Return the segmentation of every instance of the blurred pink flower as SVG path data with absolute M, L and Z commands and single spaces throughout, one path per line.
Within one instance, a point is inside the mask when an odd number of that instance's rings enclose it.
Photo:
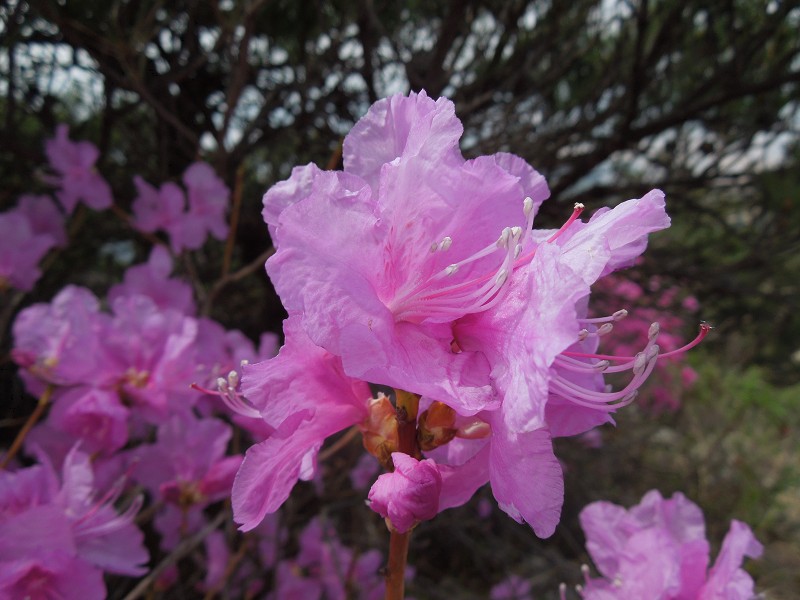
M 148 262 L 128 268 L 124 275 L 123 283 L 112 286 L 108 293 L 108 301 L 113 304 L 118 298 L 136 295 L 142 295 L 150 297 L 160 309 L 174 309 L 188 316 L 195 315 L 196 309 L 191 286 L 186 282 L 179 279 L 170 278 L 173 262 L 168 250 L 161 246 L 155 246 L 151 251 Z
M 38 265 L 43 256 L 55 245 L 55 240 L 48 234 L 36 234 L 27 218 L 18 211 L 0 213 L 0 289 L 10 286 L 25 291 L 30 291 L 41 275 Z
M 224 239 L 228 229 L 225 216 L 229 198 L 229 190 L 208 164 L 200 162 L 191 164 L 184 173 L 183 179 L 188 191 L 188 209 L 187 205 L 187 195 L 181 187 L 171 182 L 166 183 L 157 189 L 138 176 L 133 179 L 138 192 L 132 207 L 134 215 L 133 224 L 137 229 L 151 233 L 161 229 L 169 235 L 171 249 L 177 253 L 184 249 L 195 250 L 202 246 L 209 233 L 218 239 Z
M 75 447 L 65 458 L 60 479 L 48 462 L 14 472 L 0 472 L 0 591 L 7 592 L 9 598 L 42 597 L 101 599 L 106 596 L 102 575 L 103 571 L 132 576 L 143 575 L 148 555 L 143 545 L 143 535 L 132 523 L 141 501 L 134 502 L 124 514 L 118 514 L 112 506 L 121 491 L 120 486 L 98 500 L 90 458 Z
M 33 232 L 37 235 L 48 235 L 52 238 L 54 247 L 63 247 L 67 245 L 68 239 L 64 224 L 64 216 L 50 197 L 46 195 L 25 194 L 19 197 L 16 211 L 26 216 Z
M 580 514 L 581 525 L 586 535 L 588 550 L 600 572 L 605 578 L 592 579 L 587 575 L 581 594 L 587 600 L 638 600 L 642 598 L 657 600 L 749 600 L 754 596 L 753 581 L 740 566 L 745 555 L 754 558 L 760 556 L 762 548 L 746 525 L 733 520 L 714 567 L 707 572 L 710 545 L 706 542 L 704 521 L 701 509 L 678 492 L 667 501 L 654 489 L 645 495 L 640 504 L 628 510 L 607 502 L 598 502 L 588 505 Z
M 97 147 L 87 141 L 73 142 L 68 139 L 69 129 L 67 125 L 63 124 L 57 127 L 55 137 L 45 142 L 45 149 L 50 165 L 58 175 L 45 177 L 47 183 L 57 188 L 56 196 L 68 214 L 72 212 L 80 200 L 97 211 L 110 207 L 113 202 L 111 188 L 102 176 L 94 168 L 99 155 Z

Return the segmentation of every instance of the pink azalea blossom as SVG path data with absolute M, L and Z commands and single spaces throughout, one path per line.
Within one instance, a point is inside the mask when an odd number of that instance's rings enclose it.
M 0 290 L 7 286 L 29 292 L 41 275 L 38 264 L 47 252 L 55 246 L 65 246 L 67 239 L 63 224 L 63 217 L 49 197 L 42 195 L 25 195 L 20 197 L 18 207 L 0 214 Z
M 48 462 L 15 472 L 0 472 L 0 590 L 10 595 L 2 597 L 22 598 L 34 594 L 45 594 L 37 597 L 51 597 L 100 599 L 106 596 L 102 577 L 103 571 L 134 576 L 145 573 L 143 566 L 148 557 L 143 545 L 143 534 L 131 523 L 140 503 L 136 501 L 125 514 L 118 514 L 112 506 L 120 490 L 99 499 L 94 486 L 94 476 L 88 456 L 75 448 L 65 458 L 60 479 Z
M 714 566 L 708 571 L 709 545 L 706 539 L 703 515 L 699 507 L 678 493 L 666 501 L 656 490 L 647 493 L 640 504 L 628 510 L 607 502 L 596 502 L 584 508 L 579 517 L 587 539 L 587 548 L 603 578 L 592 579 L 587 575 L 581 594 L 587 600 L 631 600 L 645 598 L 661 600 L 748 600 L 754 597 L 753 580 L 740 566 L 744 557 L 758 558 L 763 550 L 747 525 L 734 520 Z
M 48 416 L 48 425 L 54 429 L 71 434 L 74 440 L 81 440 L 83 448 L 89 452 L 110 455 L 124 447 L 128 440 L 128 421 L 130 410 L 124 406 L 115 391 L 79 386 L 68 389 L 53 399 L 53 406 Z
M 228 189 L 208 164 L 199 162 L 190 165 L 184 173 L 183 180 L 188 192 L 188 209 L 187 205 L 187 195 L 181 187 L 171 182 L 166 183 L 157 189 L 138 176 L 133 179 L 138 192 L 132 207 L 134 215 L 133 225 L 140 230 L 151 233 L 161 229 L 169 235 L 171 249 L 177 253 L 184 249 L 194 250 L 202 246 L 210 232 L 216 239 L 224 239 L 227 234 L 227 224 L 225 220 L 225 213 L 228 203 Z
M 26 216 L 18 212 L 0 213 L 0 289 L 10 286 L 25 291 L 30 291 L 41 275 L 38 264 L 50 248 L 55 245 L 55 241 L 49 234 L 36 234 Z
M 182 506 L 194 505 L 202 508 L 229 495 L 234 476 L 242 460 L 239 455 L 225 456 L 232 429 L 221 420 L 210 418 L 198 419 L 189 413 L 175 415 L 158 427 L 157 443 L 141 446 L 133 452 L 134 477 L 163 500 Z
M 421 521 L 433 519 L 438 513 L 439 499 L 442 483 L 442 477 L 434 461 L 430 459 L 419 461 L 403 453 L 397 452 L 392 454 L 395 471 L 380 475 L 370 490 L 368 500 L 370 508 L 391 522 L 392 526 L 400 533 L 404 533 Z
M 339 362 L 346 377 L 405 390 L 448 405 L 462 418 L 473 417 L 486 435 L 454 440 L 432 452 L 443 478 L 439 510 L 465 502 L 482 485 L 489 481 L 498 504 L 514 519 L 528 522 L 541 537 L 551 535 L 559 518 L 564 493 L 561 469 L 552 451 L 552 437 L 578 434 L 612 420 L 611 413 L 632 402 L 659 357 L 658 326 L 650 326 L 644 347 L 632 356 L 598 355 L 598 340 L 620 316 L 588 317 L 589 288 L 601 277 L 633 263 L 646 246 L 648 234 L 669 226 L 662 192 L 656 190 L 612 209 L 600 209 L 586 222 L 580 221 L 580 204 L 559 231 L 532 230 L 535 213 L 549 194 L 544 178 L 520 158 L 502 153 L 465 161 L 458 148 L 462 127 L 449 100 L 432 100 L 422 93 L 388 98 L 373 105 L 344 141 L 344 172 L 321 171 L 312 164 L 294 169 L 290 178 L 265 193 L 263 214 L 277 251 L 267 262 L 267 271 L 288 312 L 293 329 L 306 335 L 310 352 Z M 273 366 L 258 367 L 259 385 L 250 385 L 246 369 L 242 389 L 253 410 L 278 430 L 268 441 L 270 449 L 309 442 L 295 439 L 303 423 L 319 423 L 330 393 L 320 394 L 314 381 L 322 373 L 298 353 L 281 353 Z M 628 373 L 629 383 L 616 392 L 606 391 L 602 372 Z M 303 373 L 304 388 L 280 395 L 289 373 Z M 332 433 L 348 422 L 343 419 L 323 430 Z M 275 480 L 264 464 L 263 482 Z
M 152 250 L 147 263 L 130 267 L 124 274 L 123 283 L 113 286 L 108 293 L 108 301 L 113 304 L 117 298 L 125 296 L 140 295 L 149 296 L 160 309 L 174 309 L 188 316 L 195 315 L 196 309 L 191 286 L 186 282 L 178 279 L 170 278 L 173 262 L 169 252 L 163 246 L 155 246 Z
M 183 174 L 183 180 L 188 192 L 188 201 L 189 207 L 188 218 L 195 220 L 201 227 L 217 239 L 222 240 L 227 236 L 228 230 L 225 214 L 228 206 L 230 193 L 226 185 L 216 174 L 209 164 L 202 162 L 196 162 L 189 166 Z
M 56 195 L 67 213 L 71 213 L 80 200 L 95 210 L 102 210 L 111 206 L 113 201 L 110 187 L 103 177 L 96 171 L 95 164 L 99 156 L 98 148 L 88 141 L 74 142 L 69 140 L 69 127 L 63 124 L 56 128 L 56 137 L 45 142 L 45 151 L 50 165 L 57 175 L 45 178 L 48 183 L 58 188 Z
M 63 386 L 87 383 L 95 380 L 98 372 L 101 353 L 100 346 L 101 333 L 106 326 L 105 319 L 100 312 L 98 299 L 87 289 L 74 286 L 67 286 L 57 294 L 49 304 L 41 303 L 30 306 L 18 314 L 13 325 L 14 346 L 11 353 L 16 363 L 25 369 L 26 383 L 30 392 L 38 395 L 44 389 L 42 382 Z
M 358 555 L 342 544 L 332 527 L 315 518 L 306 526 L 299 538 L 300 551 L 293 564 L 307 574 L 306 580 L 320 582 L 325 598 L 332 600 L 346 600 L 351 597 L 361 600 L 378 600 L 384 597 L 384 579 L 380 572 L 384 560 L 379 551 L 371 550 Z M 293 597 L 278 595 L 277 598 Z M 281 564 L 292 564 L 285 562 Z
M 64 224 L 64 217 L 52 199 L 46 195 L 25 194 L 21 196 L 18 201 L 17 211 L 25 215 L 33 232 L 37 235 L 48 235 L 52 238 L 54 247 L 66 247 L 68 240 Z

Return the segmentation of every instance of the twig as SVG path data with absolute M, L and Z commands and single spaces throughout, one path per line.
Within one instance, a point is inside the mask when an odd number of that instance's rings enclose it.
M 139 583 L 132 591 L 125 596 L 123 600 L 136 600 L 144 595 L 161 573 L 187 555 L 201 543 L 227 519 L 231 516 L 228 510 L 223 510 L 205 527 L 194 535 L 184 540 L 168 555 L 144 578 Z
M 324 461 L 346 446 L 359 434 L 359 428 L 354 426 L 349 429 L 345 435 L 344 435 L 326 449 L 319 453 L 318 457 L 318 461 Z
M 233 273 L 229 274 L 215 282 L 207 296 L 203 307 L 202 314 L 208 315 L 216 297 L 227 286 L 244 278 L 258 270 L 275 251 L 274 247 L 270 247 L 250 263 Z
M 0 470 L 4 470 L 9 463 L 17 454 L 30 430 L 36 423 L 47 407 L 50 401 L 53 390 L 53 385 L 48 385 L 40 397 L 34 410 L 18 433 L 7 453 L 0 462 Z
M 229 226 L 229 231 L 224 251 L 223 262 L 221 277 L 223 279 L 227 276 L 230 270 L 231 263 L 241 209 L 244 172 L 244 167 L 240 166 L 237 170 L 233 193 L 233 202 Z

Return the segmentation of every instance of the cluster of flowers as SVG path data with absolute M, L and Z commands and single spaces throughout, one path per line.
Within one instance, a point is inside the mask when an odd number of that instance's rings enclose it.
M 233 416 L 223 403 L 192 388 L 216 386 L 219 377 L 235 386 L 243 361 L 264 359 L 277 353 L 277 335 L 262 334 L 259 349 L 244 335 L 198 314 L 190 284 L 171 275 L 174 260 L 166 246 L 155 245 L 146 263 L 131 266 L 102 300 L 85 288 L 68 285 L 49 302 L 28 306 L 15 317 L 11 355 L 28 391 L 51 409 L 24 439 L 25 454 L 36 463 L 11 460 L 10 469 L 0 472 L 0 597 L 54 597 L 90 599 L 105 597 L 104 572 L 130 576 L 144 575 L 149 558 L 139 525 L 157 533 L 164 554 L 176 549 L 182 540 L 207 526 L 216 510 L 206 509 L 228 497 L 242 456 L 231 451 L 232 421 L 238 421 L 258 441 L 271 432 L 262 422 Z M 67 245 L 63 219 L 81 202 L 97 210 L 112 204 L 110 187 L 94 167 L 99 152 L 90 142 L 71 142 L 63 125 L 45 147 L 53 173 L 45 181 L 53 186 L 62 210 L 47 196 L 23 196 L 15 209 L 0 216 L 0 228 L 9 228 L 17 253 L 3 253 L 3 279 L 13 287 L 29 291 L 40 275 L 35 267 L 49 248 Z M 377 551 L 358 555 L 338 542 L 333 530 L 312 522 L 300 537 L 298 557 L 284 558 L 275 517 L 252 535 L 259 549 L 254 559 L 273 572 L 273 598 L 284 598 L 283 590 L 299 590 L 300 597 L 345 598 L 347 590 L 361 589 L 363 599 L 379 597 L 383 588 L 377 565 L 382 559 Z M 141 195 L 134 201 L 132 225 L 143 231 L 164 230 L 174 251 L 199 247 L 209 233 L 223 238 L 229 191 L 206 163 L 194 163 L 183 173 L 189 200 L 188 213 L 181 215 L 172 200 L 184 194 L 176 184 L 165 184 L 158 193 L 140 178 L 134 179 Z M 203 589 L 212 589 L 227 578 L 233 540 L 218 528 L 205 538 L 206 572 Z M 237 570 L 235 583 L 255 594 L 266 583 L 265 572 L 257 570 L 254 564 Z M 176 581 L 179 571 L 174 567 L 160 573 L 157 584 L 162 590 Z M 143 504 L 146 521 L 134 522 Z M 127 507 L 118 514 L 115 505 Z
M 301 167 L 265 194 L 263 215 L 276 249 L 266 268 L 288 312 L 280 353 L 274 335 L 263 335 L 258 349 L 248 337 L 198 314 L 190 285 L 172 276 L 173 257 L 165 245 L 155 245 L 146 263 L 132 266 L 102 300 L 85 288 L 67 286 L 48 303 L 30 305 L 16 316 L 12 353 L 27 390 L 52 409 L 25 437 L 25 452 L 35 465 L 10 460 L 11 471 L 0 472 L 0 595 L 102 598 L 104 572 L 140 576 L 148 560 L 140 525 L 158 534 L 161 552 L 172 552 L 192 533 L 206 530 L 233 486 L 233 515 L 257 550 L 242 559 L 243 544 L 216 528 L 205 537 L 205 590 L 226 589 L 273 598 L 379 598 L 383 593 L 379 552 L 347 549 L 327 522 L 315 518 L 297 537 L 298 553 L 284 557 L 288 538 L 276 514 L 299 479 L 321 484 L 318 453 L 327 438 L 349 427 L 361 432 L 367 454 L 352 475 L 355 488 L 371 485 L 367 502 L 397 534 L 467 501 L 488 482 L 501 509 L 543 538 L 552 534 L 559 520 L 564 491 L 561 467 L 553 451 L 552 438 L 582 434 L 613 421 L 613 412 L 631 403 L 658 363 L 694 346 L 708 329 L 686 346 L 659 334 L 659 324 L 648 321 L 639 347 L 627 347 L 627 313 L 623 306 L 589 311 L 590 288 L 604 277 L 635 262 L 646 246 L 648 235 L 670 225 L 658 189 L 582 221 L 580 204 L 559 230 L 532 229 L 537 210 L 549 194 L 545 179 L 519 157 L 503 153 L 465 161 L 457 147 L 462 130 L 451 102 L 420 94 L 393 97 L 376 103 L 344 141 L 344 172 Z M 651 496 L 627 517 L 617 509 L 605 530 L 585 518 L 590 552 L 604 578 L 588 579 L 580 592 L 588 599 L 640 597 L 632 586 L 642 572 L 663 598 L 717 598 L 715 590 L 747 586 L 738 562 L 758 553 L 757 541 L 738 524 L 717 565 L 707 575 L 708 549 L 700 515 L 681 497 L 666 502 Z M 95 169 L 99 151 L 88 142 L 71 142 L 64 126 L 46 146 L 58 206 L 46 196 L 22 198 L 0 227 L 15 229 L 30 252 L 3 253 L 1 281 L 24 291 L 36 284 L 38 263 L 49 249 L 66 243 L 63 222 L 80 201 L 97 211 L 113 205 L 111 189 Z M 137 177 L 131 224 L 141 232 L 166 234 L 172 253 L 200 248 L 208 236 L 225 237 L 228 190 L 209 166 L 198 162 L 183 172 L 183 183 L 154 186 Z M 244 429 L 254 443 L 243 458 L 234 448 L 232 422 Z M 171 586 L 180 575 L 177 566 L 160 571 L 158 586 Z M 628 378 L 617 392 L 606 386 L 605 373 Z M 613 537 L 615 544 L 599 554 L 593 536 Z M 623 333 L 613 353 L 599 347 Z M 394 388 L 394 398 L 373 391 L 375 385 Z M 524 581 L 507 584 L 517 594 Z M 147 500 L 146 517 L 135 516 Z M 388 471 L 375 480 L 378 465 Z

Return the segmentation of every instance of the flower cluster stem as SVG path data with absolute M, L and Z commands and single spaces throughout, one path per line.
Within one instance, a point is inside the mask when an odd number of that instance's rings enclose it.
M 417 432 L 416 423 L 420 396 L 401 390 L 395 390 L 398 427 L 398 450 L 418 459 L 421 455 L 416 436 Z M 390 541 L 389 556 L 386 573 L 386 600 L 402 600 L 404 596 L 404 584 L 407 559 L 411 531 L 400 533 L 390 527 Z

